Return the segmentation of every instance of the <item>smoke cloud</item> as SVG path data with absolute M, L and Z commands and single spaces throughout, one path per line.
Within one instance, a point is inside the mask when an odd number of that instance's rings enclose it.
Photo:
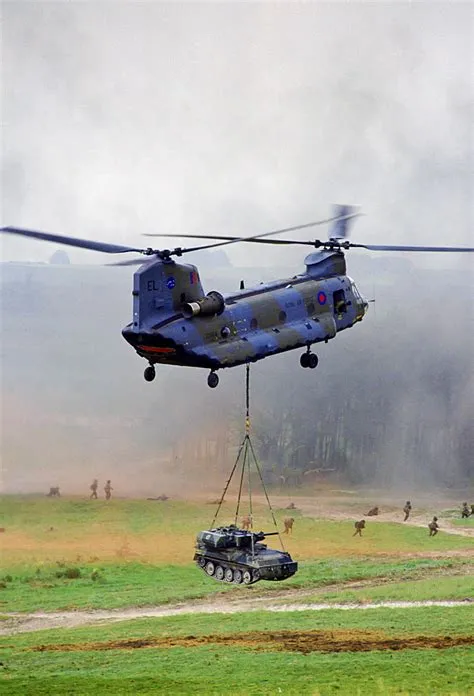
M 355 223 L 353 237 L 360 242 L 473 245 L 472 13 L 470 3 L 97 3 L 4 2 L 3 7 L 3 223 L 146 247 L 142 232 L 250 234 L 326 217 L 332 202 L 360 203 L 367 216 Z M 207 487 L 216 472 L 223 472 L 241 435 L 239 415 L 243 402 L 243 369 L 225 372 L 219 389 L 211 393 L 200 370 L 161 369 L 153 386 L 142 382 L 140 362 L 118 334 L 130 318 L 130 269 L 84 268 L 76 264 L 103 264 L 103 255 L 68 248 L 71 268 L 2 265 L 2 455 L 6 490 L 34 490 L 57 484 L 77 493 L 94 477 L 113 478 L 119 490 L 142 495 Z M 467 462 L 472 451 L 472 261 L 460 256 L 416 255 L 405 258 L 353 253 L 348 268 L 368 298 L 376 291 L 376 308 L 361 325 L 318 350 L 322 364 L 314 380 L 296 366 L 296 352 L 260 363 L 253 371 L 255 422 L 269 477 L 290 467 L 303 471 L 310 461 L 337 467 L 351 478 L 372 477 L 393 486 L 404 480 L 447 485 L 473 474 Z M 209 256 L 206 289 L 232 290 L 244 276 L 247 284 L 302 270 L 302 250 L 237 245 L 225 248 L 235 271 Z M 6 236 L 1 238 L 3 260 L 46 262 L 56 247 Z M 271 440 L 272 427 L 286 424 L 285 438 Z

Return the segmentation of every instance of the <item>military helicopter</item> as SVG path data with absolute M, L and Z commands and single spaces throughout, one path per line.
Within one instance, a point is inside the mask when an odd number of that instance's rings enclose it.
M 318 356 L 310 350 L 314 343 L 330 341 L 339 332 L 353 326 L 362 320 L 368 309 L 368 303 L 359 292 L 354 281 L 346 274 L 345 251 L 355 248 L 379 251 L 438 252 L 473 252 L 474 247 L 408 246 L 352 243 L 347 239 L 350 222 L 361 214 L 355 206 L 337 205 L 331 218 L 246 237 L 185 234 L 178 237 L 219 240 L 212 243 L 187 248 L 161 249 L 129 247 L 13 227 L 3 227 L 1 232 L 112 254 L 135 252 L 145 255 L 146 259 L 133 259 L 111 265 L 141 265 L 133 275 L 133 320 L 121 331 L 124 338 L 148 364 L 144 371 L 144 379 L 150 383 L 156 377 L 155 365 L 160 363 L 203 368 L 210 370 L 207 381 L 210 388 L 215 388 L 219 381 L 218 370 L 261 360 L 272 355 L 299 348 L 305 348 L 299 359 L 303 368 L 315 369 L 318 364 Z M 306 245 L 317 249 L 304 258 L 305 271 L 293 277 L 260 284 L 253 288 L 244 288 L 242 283 L 239 291 L 225 296 L 215 290 L 205 295 L 196 265 L 178 263 L 173 259 L 194 251 L 214 248 L 236 243 L 254 243 L 280 245 Z M 322 224 L 330 224 L 330 233 L 327 241 L 268 239 L 276 235 L 310 228 Z M 145 236 L 174 237 L 178 235 L 155 234 Z

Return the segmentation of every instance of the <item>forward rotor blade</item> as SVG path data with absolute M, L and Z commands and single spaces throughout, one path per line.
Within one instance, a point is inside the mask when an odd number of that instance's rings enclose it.
M 137 266 L 142 265 L 152 260 L 156 260 L 156 256 L 148 256 L 145 258 L 132 259 L 102 264 L 105 266 Z
M 107 253 L 115 253 L 134 252 L 143 253 L 146 250 L 101 242 L 97 242 L 90 240 L 86 240 L 78 238 L 52 234 L 43 232 L 14 227 L 3 227 L 1 232 L 55 243 Z
M 348 246 L 358 248 L 362 248 L 375 251 L 395 251 L 418 252 L 474 252 L 474 247 L 453 247 L 431 246 L 417 246 L 395 245 L 371 245 L 351 243 Z

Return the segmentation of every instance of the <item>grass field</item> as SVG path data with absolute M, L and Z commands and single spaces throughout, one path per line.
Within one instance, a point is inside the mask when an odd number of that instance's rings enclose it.
M 372 602 L 391 600 L 420 601 L 474 598 L 474 538 L 444 533 L 430 540 L 424 528 L 380 521 L 368 526 L 362 539 L 352 537 L 353 519 L 318 519 L 296 513 L 294 536 L 283 540 L 301 568 L 297 574 L 285 583 L 259 583 L 248 588 L 229 587 L 206 577 L 192 562 L 195 532 L 209 525 L 215 507 L 196 502 L 116 500 L 107 505 L 104 501 L 5 496 L 2 500 L 2 570 L 0 576 L 0 628 L 11 625 L 7 612 L 110 609 L 207 600 L 208 604 L 242 601 L 242 609 L 235 614 L 190 614 L 38 631 L 0 637 L 0 690 L 6 694 L 278 694 L 444 694 L 459 695 L 472 694 L 474 603 L 456 607 L 383 608 L 365 609 Z M 301 611 L 276 612 L 244 610 L 248 598 L 261 598 L 260 609 L 268 604 L 302 604 Z M 313 602 L 356 603 L 361 609 L 305 611 L 303 605 Z M 272 529 L 265 509 L 256 506 L 256 528 Z M 228 506 L 222 522 L 233 519 Z M 288 514 L 284 509 L 275 511 L 279 520 Z

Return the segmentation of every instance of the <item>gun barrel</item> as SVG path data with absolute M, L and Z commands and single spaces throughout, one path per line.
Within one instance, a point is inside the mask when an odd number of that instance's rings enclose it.
M 278 535 L 279 533 L 277 530 L 276 532 L 272 532 L 268 533 L 263 532 L 263 533 L 265 537 L 273 535 Z

